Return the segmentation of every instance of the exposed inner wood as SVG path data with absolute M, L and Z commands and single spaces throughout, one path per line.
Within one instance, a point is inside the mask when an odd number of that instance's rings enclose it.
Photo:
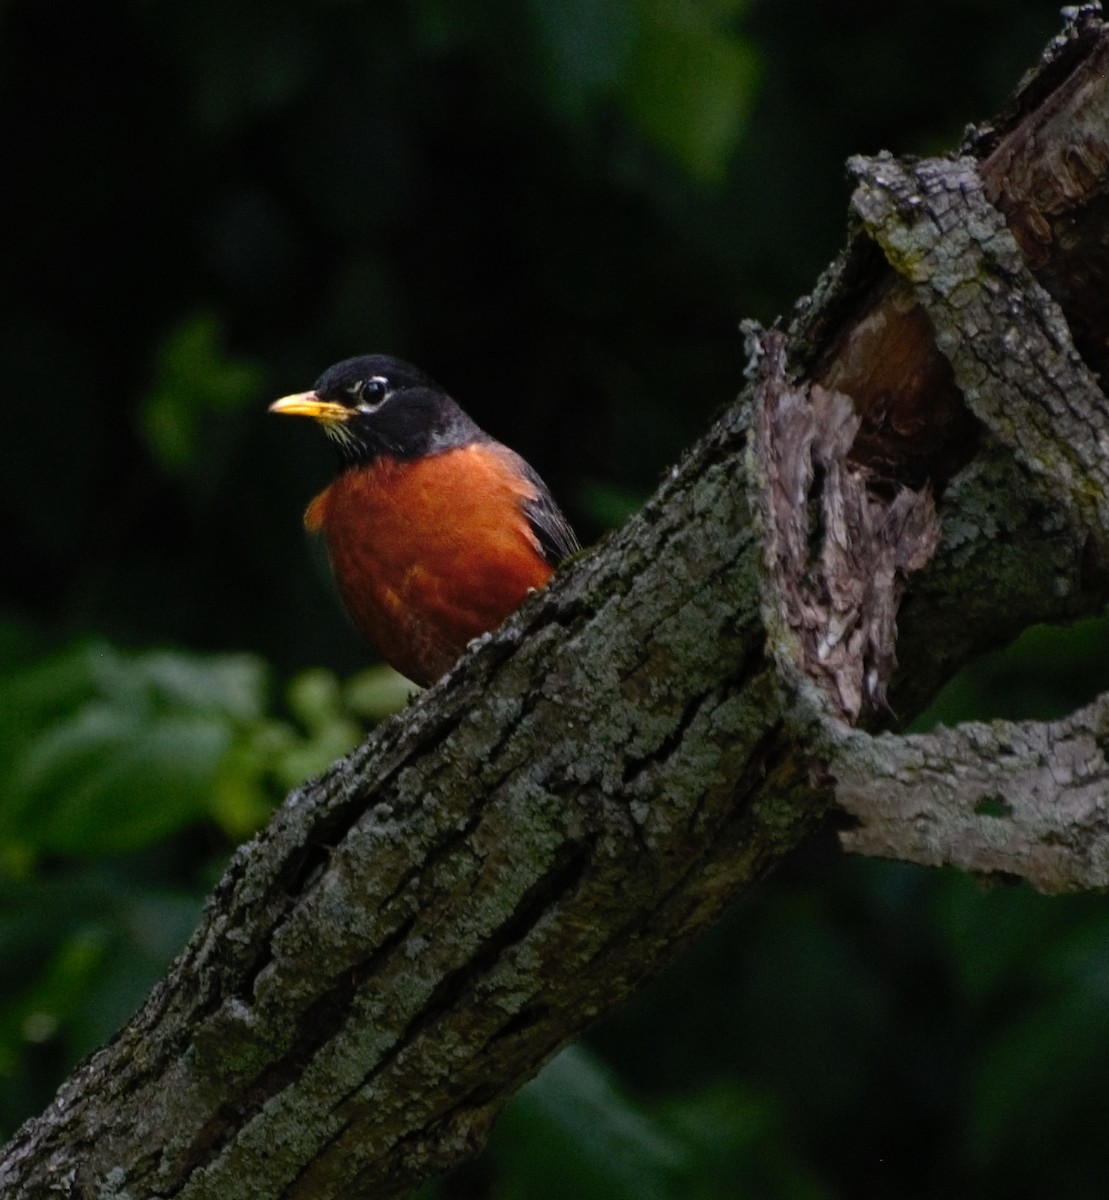
M 1101 30 L 1082 36 L 1017 99 L 1002 128 L 983 134 L 980 173 L 987 195 L 1004 215 L 1034 274 L 1066 314 L 1078 349 L 1104 384 L 1109 366 L 1109 174 L 1109 129 L 1109 40 Z M 939 494 L 953 474 L 973 457 L 979 424 L 966 409 L 948 363 L 936 347 L 931 322 L 914 301 L 908 285 L 888 266 L 860 292 L 857 310 L 846 315 L 813 373 L 814 382 L 850 395 L 863 422 L 851 459 L 882 477 L 918 488 L 928 479 Z M 1080 52 L 1086 56 L 1073 71 L 1064 70 Z

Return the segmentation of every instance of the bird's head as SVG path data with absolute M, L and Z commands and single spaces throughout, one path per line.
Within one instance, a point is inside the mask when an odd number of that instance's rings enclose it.
M 344 466 L 365 465 L 383 456 L 406 460 L 488 438 L 440 386 L 418 369 L 398 359 L 383 355 L 366 355 L 345 360 L 325 370 L 310 391 L 287 396 L 270 405 L 269 411 L 281 414 L 310 416 L 318 421 L 336 446 Z

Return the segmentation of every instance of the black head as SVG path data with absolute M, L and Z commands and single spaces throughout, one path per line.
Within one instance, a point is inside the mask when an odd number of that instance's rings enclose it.
M 312 416 L 335 443 L 344 466 L 364 465 L 384 455 L 404 461 L 489 438 L 431 378 L 406 362 L 385 355 L 368 355 L 345 360 L 324 371 L 311 391 L 286 397 L 269 406 L 272 412 Z

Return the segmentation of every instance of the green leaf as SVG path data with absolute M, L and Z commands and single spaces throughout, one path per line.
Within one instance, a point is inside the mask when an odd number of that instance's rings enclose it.
M 83 644 L 37 661 L 0 677 L 0 778 L 3 767 L 22 747 L 34 731 L 58 716 L 70 712 L 81 702 L 95 694 L 98 657 L 113 653 L 101 644 Z
M 248 655 L 200 656 L 162 650 L 143 654 L 124 654 L 100 642 L 83 645 L 0 679 L 0 854 L 7 867 L 26 871 L 37 855 L 48 853 L 72 855 L 125 852 L 149 844 L 182 827 L 217 814 L 240 835 L 257 826 L 268 806 L 260 791 L 259 777 L 271 766 L 240 752 L 266 725 L 267 670 L 262 661 Z
M 1020 1162 L 1037 1159 L 1046 1149 L 1077 1128 L 1084 1115 L 1103 1106 L 1090 1100 L 1099 1095 L 1109 1062 L 1109 1042 L 1105 1030 L 1105 997 L 1092 1002 L 1090 996 L 1061 994 L 1006 1027 L 984 1052 L 973 1082 L 967 1133 L 971 1160 L 984 1167 L 1003 1159 Z
M 228 722 L 200 714 L 148 714 L 101 701 L 85 704 L 71 719 L 57 723 L 33 741 L 11 774 L 11 794 L 3 809 L 3 832 L 45 853 L 86 855 L 123 852 L 148 844 L 205 815 L 217 768 L 232 739 Z
M 747 0 L 573 0 L 555 5 L 536 0 L 528 7 L 540 50 L 547 103 L 561 117 L 577 122 L 589 107 L 614 99 L 649 141 L 696 179 L 708 183 L 722 176 L 745 128 L 758 81 L 758 54 L 736 29 Z
M 314 669 L 300 673 L 290 684 L 287 693 L 288 704 L 295 717 L 307 729 L 307 736 L 299 739 L 289 746 L 274 765 L 278 779 L 286 787 L 291 787 L 322 771 L 337 758 L 351 750 L 361 739 L 364 730 L 345 708 L 341 686 L 334 674 L 323 669 Z
M 583 1200 L 676 1200 L 675 1182 L 686 1158 L 683 1144 L 619 1089 L 613 1075 L 584 1048 L 575 1045 L 563 1051 L 512 1101 L 495 1131 L 492 1143 L 500 1174 L 497 1200 L 559 1200 L 570 1195 Z
M 1016 720 L 1054 720 L 1093 700 L 1105 687 L 1109 672 L 1109 618 L 1076 622 L 1068 627 L 1032 626 L 1011 644 L 984 657 L 960 672 L 944 689 L 927 711 L 913 722 L 913 731 L 925 731 L 940 723 L 951 725 L 966 721 L 998 718 Z
M 213 419 L 234 412 L 255 401 L 261 389 L 261 371 L 254 364 L 230 358 L 222 348 L 220 324 L 214 314 L 204 313 L 188 318 L 170 334 L 158 352 L 154 364 L 154 380 L 140 411 L 140 425 L 149 449 L 163 467 L 174 474 L 185 475 L 193 468 L 210 439 Z
M 419 688 L 392 668 L 384 665 L 379 665 L 367 669 L 353 676 L 344 683 L 343 694 L 344 703 L 355 713 L 368 720 L 379 721 L 403 709 L 410 699 L 419 692 Z
M 268 687 L 268 668 L 260 658 L 245 653 L 214 656 L 198 656 L 179 652 L 153 651 L 132 659 L 133 678 L 142 686 L 151 690 L 164 705 L 223 716 L 242 722 L 258 720 L 263 718 Z
M 716 1084 L 684 1096 L 670 1098 L 660 1106 L 661 1121 L 687 1148 L 688 1169 L 679 1191 L 682 1200 L 736 1200 L 772 1196 L 780 1200 L 822 1200 L 830 1194 L 803 1163 L 803 1157 L 787 1121 L 773 1102 L 753 1089 L 736 1082 Z
M 629 115 L 659 148 L 681 163 L 692 176 L 705 182 L 720 178 L 744 131 L 757 85 L 759 60 L 753 48 L 737 35 L 717 26 L 723 6 L 672 5 L 652 0 L 640 0 L 641 29 L 619 97 Z

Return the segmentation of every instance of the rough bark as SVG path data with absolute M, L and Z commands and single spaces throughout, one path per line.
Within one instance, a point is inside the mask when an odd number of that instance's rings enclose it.
M 967 725 L 912 737 L 850 735 L 844 741 L 834 759 L 838 801 L 860 824 L 842 837 L 848 849 L 863 853 L 907 859 L 928 865 L 952 865 L 966 871 L 1025 879 L 1046 893 L 1109 888 L 1109 769 L 1104 752 L 1109 744 L 1109 700 L 1103 698 L 1065 720 L 1049 724 L 1001 722 Z
M 292 794 L 266 832 L 235 855 L 187 949 L 129 1026 L 74 1073 L 44 1116 L 24 1126 L 0 1157 L 0 1193 L 6 1198 L 396 1197 L 474 1151 L 509 1094 L 564 1042 L 628 996 L 821 821 L 838 780 L 843 802 L 866 823 L 852 835 L 858 847 L 947 862 L 973 816 L 986 842 L 1000 820 L 1028 844 L 1039 835 L 1024 815 L 1073 796 L 1077 765 L 1094 788 L 1105 771 L 1100 735 L 1084 727 L 963 731 L 924 742 L 866 735 L 849 724 L 912 714 L 969 655 L 1030 623 L 1097 611 L 1105 604 L 1105 403 L 1095 379 L 1109 331 L 1104 301 L 1085 307 L 1109 267 L 1105 214 L 1109 149 L 1109 28 L 1082 9 L 994 128 L 977 133 L 954 159 L 916 165 L 859 162 L 851 242 L 786 328 L 752 336 L 757 361 L 743 397 L 681 463 L 641 514 L 468 654 L 455 672 L 323 777 Z M 1034 857 L 1014 839 L 1011 854 L 966 856 L 967 868 L 1017 872 Z M 895 830 L 918 827 L 924 804 L 939 831 L 922 850 Z M 1025 873 L 1044 886 L 1060 886 L 1060 866 L 1043 861 Z M 1010 745 L 990 776 L 979 751 Z M 1087 370 L 1070 341 L 1072 327 L 1089 353 Z M 921 791 L 947 770 L 950 787 Z M 886 816 L 883 841 L 867 833 Z

